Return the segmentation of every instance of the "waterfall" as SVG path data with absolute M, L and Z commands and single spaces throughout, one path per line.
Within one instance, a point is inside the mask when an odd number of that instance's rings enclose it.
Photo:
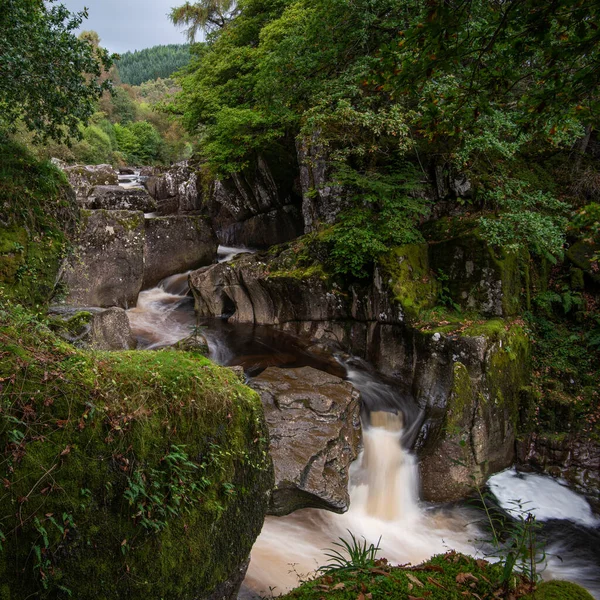
M 337 367 L 346 369 L 346 377 L 362 394 L 363 450 L 350 469 L 350 509 L 343 515 L 312 509 L 299 510 L 285 517 L 268 517 L 252 551 L 251 563 L 239 598 L 249 599 L 280 594 L 296 586 L 328 561 L 325 554 L 339 538 L 349 539 L 349 530 L 360 541 L 376 544 L 381 536 L 379 556 L 387 558 L 392 564 L 419 563 L 451 549 L 474 555 L 490 549 L 481 541 L 484 535 L 477 525 L 482 514 L 466 504 L 448 506 L 430 505 L 418 501 L 418 471 L 416 458 L 409 450 L 425 418 L 407 391 L 383 378 L 357 358 Z M 538 519 L 544 521 L 550 557 L 543 578 L 563 578 L 581 583 L 599 600 L 600 533 L 597 520 L 583 498 L 548 477 L 536 475 L 517 476 L 513 470 L 493 477 L 489 485 L 502 506 L 509 511 L 512 500 L 535 501 Z M 287 367 L 308 365 L 332 372 L 332 363 L 318 359 L 272 329 L 217 321 L 204 324 L 212 358 L 221 364 L 242 364 L 250 373 L 254 364 L 264 365 L 266 356 L 273 355 L 278 366 Z M 197 323 L 187 282 L 188 274 L 184 273 L 165 278 L 157 287 L 140 292 L 136 308 L 127 311 L 140 348 L 152 349 L 170 345 L 190 335 Z M 220 248 L 220 258 L 227 260 L 244 249 Z

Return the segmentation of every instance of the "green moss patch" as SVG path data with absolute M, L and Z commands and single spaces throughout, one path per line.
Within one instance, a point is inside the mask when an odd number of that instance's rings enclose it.
M 491 564 L 484 560 L 479 560 L 451 551 L 446 554 L 435 556 L 421 565 L 414 567 L 409 566 L 399 567 L 390 566 L 385 559 L 377 561 L 374 567 L 370 568 L 338 570 L 305 583 L 295 590 L 281 597 L 286 600 L 347 600 L 389 598 L 396 600 L 413 600 L 417 598 L 427 598 L 431 600 L 461 600 L 465 598 L 519 598 L 529 591 L 530 585 L 523 580 L 519 580 L 515 588 L 509 592 L 505 592 L 501 583 L 502 569 L 499 565 Z
M 432 308 L 436 303 L 441 287 L 429 269 L 428 252 L 428 244 L 412 244 L 398 247 L 379 259 L 382 271 L 382 276 L 386 279 L 395 299 L 401 306 L 405 315 L 412 320 L 417 319 L 423 309 Z
M 593 598 L 585 589 L 578 585 L 571 582 L 554 580 L 556 581 L 552 581 L 544 582 L 537 587 L 534 594 L 528 594 L 523 600 L 592 600 Z
M 15 301 L 32 306 L 45 304 L 52 295 L 57 272 L 69 237 L 77 218 L 77 209 L 74 195 L 63 173 L 48 162 L 39 161 L 19 145 L 0 137 L 0 222 L 9 225 L 0 228 L 0 295 Z
M 73 598 L 190 600 L 204 596 L 237 570 L 246 557 L 262 526 L 272 475 L 267 436 L 258 394 L 242 385 L 232 371 L 218 367 L 199 355 L 179 351 L 91 353 L 74 350 L 23 309 L 0 306 L 0 433 L 2 492 L 0 499 L 0 569 L 7 598 Z

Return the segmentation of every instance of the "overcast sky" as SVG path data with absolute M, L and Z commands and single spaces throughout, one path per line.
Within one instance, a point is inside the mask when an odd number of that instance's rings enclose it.
M 172 24 L 167 16 L 172 7 L 183 4 L 185 0 L 56 0 L 73 12 L 88 8 L 89 18 L 82 23 L 82 30 L 95 30 L 101 38 L 101 45 L 112 52 L 121 53 L 128 51 L 138 50 L 161 44 L 180 43 L 185 43 L 186 39 L 183 31 Z

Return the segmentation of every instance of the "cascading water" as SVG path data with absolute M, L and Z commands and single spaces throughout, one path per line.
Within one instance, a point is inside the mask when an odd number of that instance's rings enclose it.
M 167 346 L 188 337 L 199 324 L 209 344 L 212 359 L 223 365 L 241 364 L 250 377 L 268 366 L 292 367 L 309 365 L 340 375 L 346 370 L 346 377 L 360 392 L 363 405 L 363 451 L 350 470 L 350 510 L 342 515 L 314 509 L 299 510 L 285 517 L 268 517 L 252 552 L 252 561 L 239 598 L 247 599 L 282 593 L 326 563 L 325 551 L 341 537 L 349 538 L 348 531 L 374 545 L 381 538 L 379 556 L 385 556 L 392 564 L 419 563 L 432 555 L 453 549 L 472 554 L 491 549 L 482 540 L 485 536 L 477 525 L 482 519 L 481 513 L 466 504 L 446 507 L 419 503 L 416 458 L 404 448 L 411 447 L 423 421 L 423 416 L 408 393 L 370 370 L 368 365 L 355 358 L 340 366 L 335 361 L 313 356 L 294 341 L 268 328 L 230 324 L 223 321 L 197 322 L 187 283 L 188 273 L 168 277 L 156 287 L 140 294 L 137 307 L 127 311 L 140 348 L 156 348 Z M 574 494 L 547 477 L 527 475 L 522 477 L 510 472 L 493 476 L 489 484 L 503 509 L 510 510 L 511 500 L 546 499 L 545 507 L 540 505 L 538 516 L 544 523 L 550 555 L 559 554 L 563 560 L 550 556 L 544 578 L 567 578 L 585 586 L 600 600 L 600 538 L 598 522 L 581 496 L 573 495 L 559 501 L 566 493 Z M 219 259 L 227 260 L 244 249 L 220 248 Z

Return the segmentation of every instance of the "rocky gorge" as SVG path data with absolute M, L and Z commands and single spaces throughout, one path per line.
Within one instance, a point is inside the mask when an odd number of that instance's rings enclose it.
M 105 563 L 93 561 L 114 550 L 124 555 L 125 583 L 106 588 L 105 598 L 119 597 L 124 589 L 147 595 L 153 571 L 173 582 L 160 593 L 166 598 L 235 598 L 247 565 L 248 556 L 266 514 L 281 516 L 309 507 L 343 513 L 350 507 L 351 464 L 368 444 L 380 411 L 401 417 L 394 442 L 417 456 L 421 500 L 439 503 L 461 501 L 493 474 L 518 462 L 575 480 L 585 494 L 597 495 L 597 446 L 562 445 L 522 435 L 526 415 L 531 409 L 531 339 L 521 313 L 530 306 L 534 273 L 529 256 L 502 252 L 483 241 L 475 221 L 467 217 L 442 216 L 425 227 L 426 242 L 397 246 L 380 260 L 370 279 L 345 284 L 333 277 L 319 257 L 317 222 L 326 222 L 344 203 L 344 191 L 324 186 L 326 164 L 303 162 L 297 178 L 288 177 L 294 165 L 270 164 L 260 156 L 252 170 L 204 185 L 202 170 L 187 163 L 148 177 L 143 188 L 123 189 L 111 167 L 65 168 L 79 212 L 77 239 L 61 268 L 51 330 L 84 350 L 69 350 L 49 334 L 43 352 L 84 364 L 72 384 L 87 392 L 75 396 L 78 418 L 56 426 L 48 456 L 36 449 L 43 443 L 34 430 L 10 448 L 27 456 L 16 458 L 16 473 L 24 482 L 11 491 L 15 499 L 26 497 L 37 469 L 60 465 L 58 485 L 78 494 L 87 489 L 105 520 L 96 524 L 83 509 L 72 517 L 81 527 L 61 525 L 42 553 L 59 582 L 82 598 L 92 597 L 76 582 L 99 577 Z M 185 351 L 159 341 L 149 353 L 132 311 L 141 309 L 143 294 L 157 290 L 148 303 L 163 329 L 181 327 Z M 231 327 L 239 349 L 245 330 L 265 353 L 236 351 L 223 362 L 238 372 L 214 366 L 198 354 L 225 342 L 211 328 L 217 321 Z M 360 365 L 360 374 L 374 373 L 368 385 L 384 380 L 395 392 L 372 394 L 352 381 L 353 365 Z M 157 498 L 186 506 L 174 509 L 179 525 L 165 529 Z M 257 248 L 217 263 L 217 244 Z M 174 567 L 187 553 L 204 568 L 189 577 Z M 190 498 L 199 491 L 191 472 L 211 473 L 199 506 Z M 145 386 L 141 374 L 150 374 L 155 383 L 139 406 L 131 401 Z M 183 273 L 191 294 L 174 286 L 168 277 Z M 83 571 L 72 570 L 71 557 L 90 556 Z M 99 352 L 99 368 L 87 363 L 86 347 Z M 84 468 L 91 456 L 102 457 L 98 473 Z M 209 553 L 200 538 L 220 532 Z M 42 369 L 28 385 L 33 389 L 49 372 Z M 104 539 L 101 528 L 119 532 L 119 539 Z M 1 335 L 11 341 L 18 334 L 7 325 Z M 59 498 L 48 513 L 59 514 L 64 508 Z M 130 498 L 132 517 L 118 497 Z M 29 404 L 17 408 L 22 424 Z M 328 198 L 318 203 L 311 187 Z M 92 415 L 103 402 L 100 422 Z M 66 376 L 50 366 L 50 376 Z M 44 401 L 32 394 L 32 407 Z M 249 513 L 249 499 L 260 499 Z M 19 549 L 15 561 L 27 560 Z

